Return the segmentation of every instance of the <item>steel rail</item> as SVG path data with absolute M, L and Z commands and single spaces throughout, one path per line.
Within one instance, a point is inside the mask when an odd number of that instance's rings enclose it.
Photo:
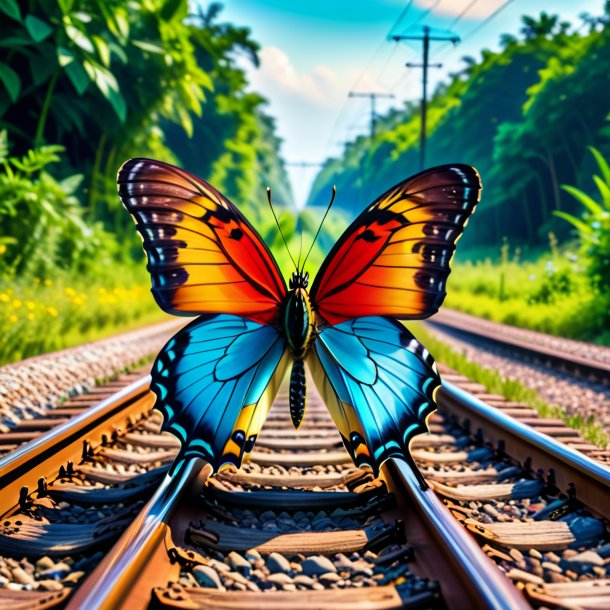
M 211 466 L 199 457 L 180 462 L 173 475 L 166 475 L 156 492 L 112 548 L 76 592 L 67 605 L 66 610 L 118 610 L 122 608 L 130 610 L 132 604 L 126 599 L 155 552 L 163 541 L 167 524 L 183 497 L 194 485 L 196 481 L 200 481 L 211 473 Z M 143 607 L 148 605 L 147 600 Z
M 491 442 L 509 456 L 519 461 L 523 467 L 531 471 L 543 470 L 548 481 L 564 492 L 574 489 L 579 500 L 589 508 L 605 518 L 610 520 L 610 468 L 602 463 L 592 459 L 547 435 L 523 423 L 491 406 L 450 382 L 443 382 L 438 401 L 439 411 L 456 414 L 461 421 L 467 421 L 472 431 L 482 429 L 485 440 Z
M 579 355 L 555 350 L 545 346 L 519 340 L 511 337 L 488 334 L 477 327 L 466 322 L 437 318 L 425 321 L 427 324 L 471 336 L 505 348 L 511 348 L 527 356 L 533 360 L 547 360 L 553 367 L 571 370 L 584 377 L 592 376 L 602 382 L 610 384 L 610 364 L 602 361 L 589 359 Z
M 390 485 L 390 489 L 397 494 L 406 494 L 407 505 L 416 507 L 416 515 L 421 518 L 430 538 L 434 539 L 444 556 L 454 568 L 452 578 L 458 578 L 461 584 L 470 594 L 470 599 L 455 595 L 456 590 L 448 587 L 442 594 L 452 608 L 466 610 L 485 608 L 496 610 L 531 610 L 531 606 L 507 577 L 502 574 L 492 560 L 488 558 L 474 538 L 460 525 L 440 499 L 431 489 L 423 490 L 411 468 L 405 461 L 392 458 L 384 467 L 384 475 Z M 419 558 L 417 534 L 410 536 L 410 524 L 406 523 L 407 540 L 414 546 L 416 554 Z M 425 541 L 419 551 L 423 554 L 429 553 Z M 436 573 L 443 589 L 443 579 L 448 576 Z
M 152 409 L 154 398 L 149 389 L 150 376 L 145 376 L 80 414 L 42 434 L 30 442 L 26 443 L 0 459 L 0 516 L 4 516 L 15 508 L 23 488 L 28 488 L 28 493 L 36 490 L 43 477 L 55 476 L 61 465 L 80 460 L 87 445 L 101 443 L 118 429 L 133 422 Z
M 444 595 L 452 600 L 452 610 L 469 610 L 473 608 L 485 608 L 497 610 L 530 610 L 530 606 L 507 578 L 502 575 L 482 551 L 470 534 L 461 527 L 433 491 L 422 491 L 414 474 L 404 461 L 392 460 L 383 469 L 384 477 L 396 495 L 407 500 L 401 503 L 412 514 L 404 514 L 408 535 L 413 530 L 413 520 L 423 524 L 427 532 L 421 553 L 422 557 L 430 554 L 430 537 L 441 547 L 435 553 L 456 569 L 455 574 L 438 575 L 439 580 L 446 584 Z M 201 460 L 195 458 L 181 464 L 173 476 L 167 475 L 159 489 L 111 550 L 78 590 L 67 605 L 67 610 L 89 609 L 94 610 L 126 610 L 135 607 L 147 607 L 149 599 L 134 598 L 132 591 L 139 588 L 135 583 L 147 567 L 154 564 L 156 555 L 161 548 L 169 521 L 187 492 L 195 487 L 195 478 L 199 483 L 211 473 L 211 467 Z M 449 581 L 460 580 L 460 594 L 452 593 Z M 409 542 L 416 547 L 422 536 L 409 536 Z M 414 506 L 418 515 L 412 515 Z M 423 531 L 420 524 L 417 531 Z

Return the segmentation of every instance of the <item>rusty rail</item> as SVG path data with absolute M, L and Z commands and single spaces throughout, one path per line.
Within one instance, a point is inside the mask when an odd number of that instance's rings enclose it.
M 505 453 L 518 461 L 528 470 L 533 471 L 542 470 L 548 481 L 565 493 L 575 491 L 581 501 L 594 511 L 610 520 L 610 468 L 598 461 L 594 460 L 547 435 L 523 423 L 478 399 L 464 390 L 449 382 L 444 382 L 439 395 L 439 412 L 455 414 L 461 421 L 467 421 L 472 431 L 481 429 L 486 440 L 491 442 Z
M 583 377 L 594 378 L 599 381 L 606 384 L 610 383 L 610 363 L 586 358 L 577 354 L 566 352 L 561 352 L 542 345 L 524 341 L 508 336 L 493 335 L 486 332 L 474 323 L 470 323 L 466 320 L 447 318 L 440 316 L 425 322 L 432 326 L 453 331 L 491 343 L 498 346 L 508 348 L 525 356 L 531 360 L 548 362 L 552 367 L 562 370 L 566 370 Z
M 422 556 L 431 552 L 425 538 L 435 540 L 437 547 L 434 552 L 443 554 L 453 568 L 452 575 L 438 575 L 442 585 L 444 579 L 459 580 L 461 587 L 448 587 L 443 590 L 444 597 L 454 609 L 470 610 L 474 608 L 487 608 L 497 610 L 532 610 L 530 606 L 509 579 L 500 572 L 492 561 L 487 557 L 473 537 L 459 524 L 435 493 L 431 490 L 422 490 L 411 468 L 402 460 L 392 459 L 383 467 L 384 475 L 391 490 L 399 496 L 402 495 L 408 506 L 415 507 L 414 518 L 419 519 L 421 523 L 415 524 L 406 523 L 407 537 L 414 546 L 416 554 L 420 543 Z M 427 559 L 432 570 L 439 565 L 436 558 L 432 556 Z M 427 531 L 427 537 L 423 537 L 414 530 L 423 528 Z M 463 589 L 467 591 L 467 596 L 455 594 Z
M 149 390 L 150 377 L 146 376 L 130 385 L 81 414 L 70 419 L 18 448 L 0 459 L 0 515 L 6 515 L 17 504 L 19 497 L 35 491 L 45 478 L 56 474 L 60 466 L 79 461 L 88 446 L 103 442 L 105 438 L 109 438 L 116 430 L 132 423 L 151 410 L 154 403 L 154 397 Z

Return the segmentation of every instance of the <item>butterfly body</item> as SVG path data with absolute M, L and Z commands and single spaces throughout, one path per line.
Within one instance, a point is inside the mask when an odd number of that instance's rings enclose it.
M 315 318 L 312 311 L 311 302 L 307 289 L 308 283 L 308 273 L 295 272 L 289 281 L 289 290 L 285 298 L 280 311 L 280 318 L 282 322 L 282 329 L 294 360 L 291 373 L 289 392 L 289 405 L 292 421 L 295 428 L 300 427 L 304 414 L 306 394 L 306 384 L 304 364 L 304 360 L 315 336 Z
M 156 408 L 164 415 L 163 429 L 179 437 L 182 446 L 179 458 L 202 456 L 216 470 L 238 466 L 252 449 L 274 398 L 290 365 L 290 413 L 296 428 L 304 417 L 306 389 L 305 362 L 338 428 L 346 448 L 356 465 L 377 472 L 388 458 L 404 459 L 411 465 L 424 487 L 425 483 L 409 454 L 411 438 L 427 430 L 426 420 L 434 410 L 440 378 L 432 357 L 399 320 L 425 319 L 437 311 L 442 303 L 456 242 L 479 199 L 481 184 L 475 168 L 458 163 L 428 169 L 394 186 L 363 210 L 331 249 L 309 289 L 308 274 L 298 267 L 287 285 L 265 242 L 235 205 L 205 181 L 177 167 L 149 159 L 131 159 L 120 168 L 118 178 L 119 196 L 133 217 L 147 253 L 154 298 L 167 313 L 197 317 L 169 341 L 153 364 L 151 389 L 157 396 Z

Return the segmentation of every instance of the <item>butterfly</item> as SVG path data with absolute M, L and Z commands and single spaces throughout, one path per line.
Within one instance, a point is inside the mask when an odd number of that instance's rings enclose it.
M 164 416 L 163 429 L 171 432 L 181 440 L 180 458 L 202 456 L 216 471 L 240 465 L 245 455 L 251 451 L 288 367 L 292 365 L 289 396 L 292 422 L 298 428 L 304 415 L 306 386 L 305 361 L 355 464 L 377 472 L 390 456 L 408 461 L 421 483 L 425 485 L 408 451 L 412 437 L 427 430 L 426 418 L 434 411 L 440 379 L 433 357 L 398 320 L 425 319 L 437 311 L 444 300 L 454 246 L 480 198 L 481 182 L 475 168 L 461 164 L 442 165 L 422 172 L 394 186 L 363 210 L 333 246 L 308 290 L 309 274 L 298 266 L 287 285 L 266 243 L 235 205 L 207 182 L 180 168 L 152 159 L 136 158 L 124 163 L 118 173 L 118 193 L 143 239 L 155 300 L 166 313 L 198 317 L 175 334 L 153 363 L 151 387 L 157 398 L 155 406 Z

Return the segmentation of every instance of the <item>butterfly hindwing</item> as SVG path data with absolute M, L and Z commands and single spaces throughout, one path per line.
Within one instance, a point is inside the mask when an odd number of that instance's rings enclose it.
M 422 319 L 436 312 L 444 300 L 446 283 L 456 242 L 479 199 L 481 184 L 477 171 L 468 165 L 454 164 L 437 167 L 422 172 L 390 189 L 363 212 L 348 228 L 329 253 L 312 285 L 311 298 L 318 316 L 327 323 L 336 324 L 349 319 L 363 316 L 380 315 L 403 319 Z
M 120 168 L 117 179 L 120 198 L 134 218 L 148 256 L 148 266 L 152 279 L 152 292 L 159 306 L 167 312 L 179 315 L 190 315 L 204 313 L 223 313 L 239 315 L 261 322 L 269 322 L 276 318 L 279 306 L 286 293 L 285 282 L 267 246 L 252 226 L 232 203 L 205 181 L 177 167 L 150 159 L 136 158 L 128 161 Z
M 164 415 L 163 430 L 172 432 L 182 443 L 181 457 L 201 456 L 217 470 L 229 463 L 239 468 L 244 454 L 251 451 L 287 367 L 286 343 L 276 328 L 233 315 L 220 314 L 201 316 L 178 332 L 161 351 L 153 365 L 151 388 L 158 398 L 155 407 Z
M 434 361 L 427 350 L 397 321 L 382 317 L 362 317 L 327 327 L 319 334 L 310 353 L 308 362 L 317 386 L 342 436 L 344 444 L 357 466 L 370 466 L 377 474 L 382 463 L 390 457 L 409 458 L 409 443 L 414 436 L 427 431 L 426 419 L 435 409 L 435 394 L 440 385 L 440 379 Z

